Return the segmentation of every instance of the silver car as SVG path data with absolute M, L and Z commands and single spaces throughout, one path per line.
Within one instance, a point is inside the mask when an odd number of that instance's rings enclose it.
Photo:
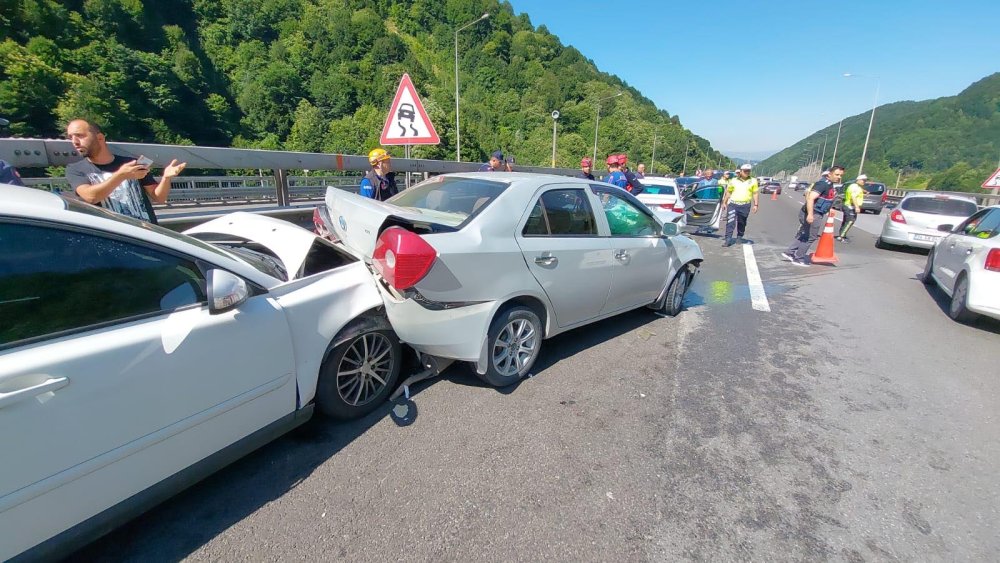
M 502 173 L 442 174 L 404 191 L 383 203 L 334 188 L 328 190 L 320 222 L 333 238 L 369 262 L 383 297 L 387 314 L 398 336 L 426 358 L 472 362 L 481 378 L 492 385 L 505 386 L 528 374 L 539 354 L 543 339 L 635 308 L 648 307 L 674 316 L 681 310 L 683 298 L 704 257 L 696 243 L 678 232 L 677 224 L 664 224 L 632 195 L 610 184 L 538 174 Z
M 929 249 L 945 234 L 938 230 L 938 226 L 944 224 L 958 224 L 976 212 L 978 208 L 975 200 L 968 197 L 932 193 L 911 193 L 902 198 L 899 204 L 885 219 L 881 233 L 876 242 L 876 247 L 883 248 L 898 245 Z

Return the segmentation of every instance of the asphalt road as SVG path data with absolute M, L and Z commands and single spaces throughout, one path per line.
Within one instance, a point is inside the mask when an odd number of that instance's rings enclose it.
M 794 233 L 799 194 L 783 194 L 777 202 L 765 196 L 748 229 L 770 311 L 753 310 L 742 247 L 722 248 L 720 238 L 698 237 L 707 258 L 678 318 L 662 318 L 642 309 L 547 341 L 534 374 L 515 388 L 498 391 L 484 386 L 462 366 L 417 387 L 413 400 L 419 412 L 412 426 L 395 426 L 384 409 L 359 422 L 338 424 L 319 419 L 256 452 L 73 556 L 80 561 L 220 560 L 463 561 L 558 560 L 562 561 L 789 560 L 996 560 L 1000 555 L 1000 489 L 995 485 L 1000 462 L 1000 323 L 986 320 L 967 327 L 947 318 L 944 294 L 917 281 L 926 256 L 918 252 L 876 250 L 872 243 L 884 217 L 863 216 L 849 244 L 837 245 L 838 265 L 797 268 L 779 258 Z

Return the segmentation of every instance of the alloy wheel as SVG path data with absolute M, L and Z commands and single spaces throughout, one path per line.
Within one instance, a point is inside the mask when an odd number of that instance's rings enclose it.
M 497 336 L 493 346 L 492 361 L 495 368 L 502 376 L 509 377 L 519 374 L 532 358 L 538 345 L 538 333 L 532 323 L 525 319 L 518 318 L 509 322 Z
M 392 352 L 392 344 L 386 336 L 377 332 L 372 332 L 356 338 L 345 353 L 338 367 L 336 376 L 338 393 L 347 404 L 353 406 L 361 406 L 367 404 L 382 391 L 390 377 L 395 359 Z

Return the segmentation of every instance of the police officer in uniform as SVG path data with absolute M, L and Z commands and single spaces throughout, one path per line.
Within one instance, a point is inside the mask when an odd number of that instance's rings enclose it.
M 727 220 L 724 247 L 732 246 L 735 242 L 733 237 L 734 231 L 740 242 L 744 242 L 744 237 L 747 221 L 750 214 L 758 212 L 758 186 L 756 178 L 750 176 L 751 166 L 748 162 L 740 166 L 737 178 L 729 180 L 724 190 L 721 206 L 723 211 L 727 213 Z
M 398 193 L 395 177 L 395 173 L 391 171 L 390 155 L 381 147 L 371 150 L 368 156 L 372 169 L 366 173 L 360 184 L 360 192 L 361 196 L 383 201 Z
M 800 227 L 793 241 L 788 248 L 782 255 L 785 259 L 791 261 L 793 265 L 807 267 L 806 255 L 811 245 L 819 238 L 820 234 L 826 223 L 825 217 L 832 207 L 836 191 L 833 185 L 841 182 L 844 166 L 835 165 L 830 168 L 830 174 L 815 183 L 805 194 L 805 204 L 799 212 Z
M 856 221 L 857 216 L 861 211 L 861 207 L 864 197 L 864 186 L 867 179 L 866 175 L 862 174 L 857 177 L 855 181 L 846 188 L 842 205 L 842 210 L 844 215 L 839 236 L 835 237 L 837 241 L 848 242 L 847 234 Z

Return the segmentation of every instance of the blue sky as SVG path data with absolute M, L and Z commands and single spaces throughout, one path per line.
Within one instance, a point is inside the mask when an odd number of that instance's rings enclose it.
M 576 47 L 603 71 L 617 75 L 663 109 L 679 116 L 684 125 L 728 154 L 779 150 L 842 118 L 871 110 L 877 80 L 870 78 L 843 78 L 845 72 L 879 77 L 879 104 L 903 100 L 921 100 L 956 94 L 975 81 L 1000 70 L 1000 4 L 995 0 L 912 1 L 886 0 L 817 2 L 812 0 L 755 2 L 730 0 L 601 2 L 586 0 L 509 0 L 516 13 L 528 13 L 534 26 L 544 25 L 564 43 Z M 613 26 L 604 15 L 618 17 Z

